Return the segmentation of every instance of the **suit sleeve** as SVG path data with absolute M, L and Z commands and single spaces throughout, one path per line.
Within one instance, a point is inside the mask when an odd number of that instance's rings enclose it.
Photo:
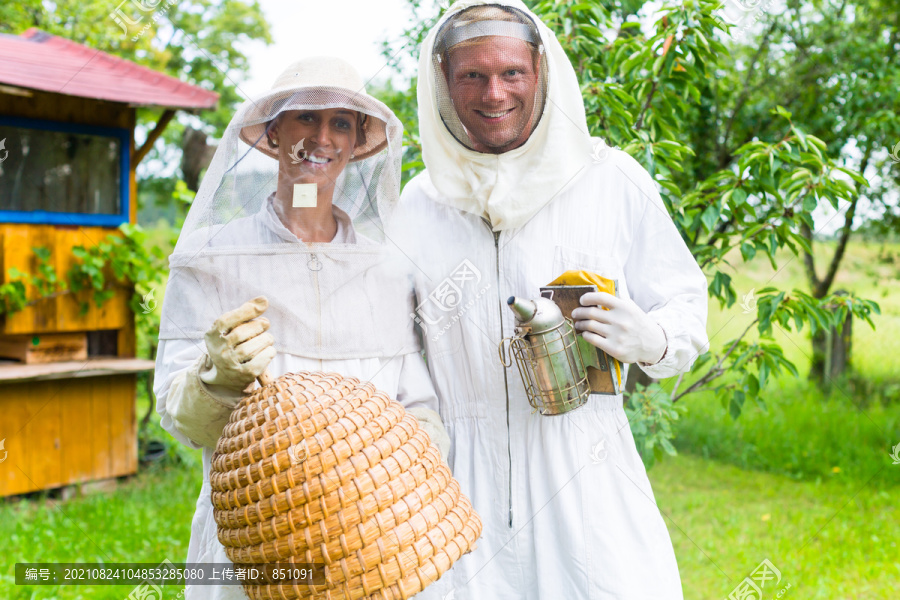
M 667 348 L 661 360 L 653 365 L 638 363 L 639 367 L 652 378 L 661 379 L 689 371 L 697 357 L 708 351 L 708 338 L 706 330 L 708 303 L 706 278 L 678 231 L 649 175 L 643 171 L 643 177 L 632 179 L 637 182 L 635 202 L 637 206 L 643 205 L 643 214 L 633 235 L 633 242 L 625 266 L 625 275 L 632 300 L 661 326 L 667 339 Z
M 208 386 L 199 379 L 199 370 L 205 358 L 203 342 L 188 340 L 161 340 L 158 351 L 154 387 L 157 398 L 157 410 L 161 418 L 161 426 L 180 442 L 190 448 L 197 449 L 204 446 L 214 448 L 234 408 L 240 401 L 244 394 L 216 386 Z

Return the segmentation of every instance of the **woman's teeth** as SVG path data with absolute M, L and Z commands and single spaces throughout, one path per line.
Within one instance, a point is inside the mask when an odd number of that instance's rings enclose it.
M 311 155 L 306 159 L 310 162 L 317 164 L 325 164 L 332 161 L 330 159 L 322 157 L 318 157 L 314 155 Z

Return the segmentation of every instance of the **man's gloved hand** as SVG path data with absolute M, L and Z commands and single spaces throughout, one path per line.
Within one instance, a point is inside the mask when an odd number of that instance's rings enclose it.
M 583 295 L 580 300 L 582 307 L 572 311 L 572 318 L 576 329 L 582 332 L 584 339 L 625 364 L 638 362 L 651 365 L 660 361 L 667 351 L 667 340 L 664 330 L 634 302 L 626 298 L 618 298 L 606 292 L 591 292 Z
M 205 335 L 205 339 L 208 353 L 199 371 L 199 377 L 206 385 L 227 387 L 236 390 L 244 390 L 264 371 L 276 354 L 273 335 L 266 332 L 270 324 L 266 318 L 259 318 L 268 307 L 268 300 L 261 296 L 246 303 L 239 308 L 221 315 Z

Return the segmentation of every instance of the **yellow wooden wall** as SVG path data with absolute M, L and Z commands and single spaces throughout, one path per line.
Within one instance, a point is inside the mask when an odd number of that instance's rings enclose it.
M 7 316 L 0 328 L 0 333 L 10 335 L 119 329 L 127 326 L 133 318 L 127 305 L 131 291 L 121 286 L 115 296 L 99 308 L 94 303 L 89 292 L 82 292 L 77 295 L 67 294 L 42 300 L 20 312 Z M 62 279 L 76 260 L 70 250 L 75 246 L 94 247 L 115 230 L 96 227 L 65 227 L 49 225 L 16 224 L 0 223 L 0 267 L 5 278 L 11 266 L 28 273 L 36 273 L 39 262 L 33 251 L 33 247 L 47 247 L 51 253 L 51 262 Z M 82 315 L 79 300 L 89 301 L 88 313 Z M 29 285 L 27 294 L 32 299 L 36 293 Z
M 137 472 L 137 458 L 135 396 L 136 376 L 131 374 L 8 384 L 0 386 L 0 414 L 5 422 L 24 428 L 7 436 L 5 444 L 7 455 L 0 467 L 0 497 L 56 487 L 82 481 L 108 478 Z

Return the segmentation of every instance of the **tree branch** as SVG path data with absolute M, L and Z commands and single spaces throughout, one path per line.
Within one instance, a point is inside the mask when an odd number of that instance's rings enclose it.
M 658 85 L 658 79 L 655 78 L 652 84 L 652 86 L 645 103 L 640 112 L 635 124 L 633 128 L 636 131 L 640 130 L 643 125 L 644 116 L 649 107 L 654 95 Z
M 810 288 L 815 293 L 821 283 L 816 273 L 815 264 L 813 255 L 804 249 L 803 256 L 805 269 Z M 801 222 L 800 227 L 800 233 L 809 243 L 810 248 L 813 249 L 813 234 L 806 222 Z
M 741 95 L 738 100 L 726 125 L 725 131 L 721 137 L 722 141 L 719 145 L 720 149 L 719 154 L 720 164 L 723 159 L 723 153 L 727 146 L 729 137 L 736 118 L 738 114 L 748 99 L 751 92 L 748 88 L 752 77 L 755 71 L 761 55 L 768 47 L 769 39 L 775 28 L 777 21 L 773 19 L 766 31 L 763 37 L 762 41 L 753 57 L 743 82 Z
M 633 128 L 636 131 L 640 130 L 643 124 L 644 116 L 648 110 L 659 84 L 659 80 L 665 67 L 666 61 L 664 60 L 660 66 L 659 70 L 654 78 L 651 88 L 646 101 L 640 112 Z M 670 34 L 666 39 L 663 46 L 663 50 L 661 56 L 665 57 L 668 52 L 672 49 L 676 42 L 674 34 Z
M 736 348 L 738 344 L 754 325 L 758 322 L 758 318 L 752 321 L 740 336 L 736 338 L 728 350 L 724 353 L 715 366 L 712 367 L 706 374 L 680 394 L 671 399 L 673 404 L 686 395 L 699 388 L 703 385 L 723 374 L 724 370 L 720 367 L 726 359 Z
M 685 373 L 683 372 L 678 374 L 678 378 L 677 378 L 670 395 L 670 400 L 671 402 L 671 398 L 675 397 L 676 392 L 682 381 Z

